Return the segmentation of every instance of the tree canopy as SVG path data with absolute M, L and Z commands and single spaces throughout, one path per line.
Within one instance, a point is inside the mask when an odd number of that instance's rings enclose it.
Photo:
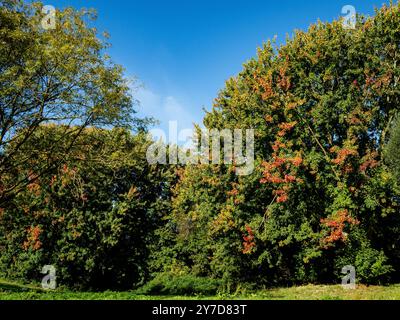
M 146 151 L 151 142 L 144 133 L 133 135 L 126 129 L 116 129 L 110 130 L 92 128 L 83 130 L 64 165 L 36 179 L 32 179 L 25 189 L 16 195 L 15 206 L 3 211 L 0 217 L 0 234 L 6 235 L 0 239 L 0 268 L 5 277 L 29 280 L 39 280 L 42 276 L 38 271 L 45 265 L 53 265 L 57 270 L 57 279 L 61 284 L 76 288 L 109 289 L 129 289 L 148 279 L 148 258 L 150 249 L 156 238 L 154 234 L 155 229 L 162 225 L 163 212 L 169 211 L 170 201 L 170 192 L 174 179 L 173 168 L 148 165 L 146 158 Z M 41 153 L 45 153 L 48 148 L 64 134 L 64 126 L 41 126 L 31 137 L 30 143 L 36 146 L 38 155 L 19 169 L 29 175 L 36 162 L 42 163 Z M 16 156 L 22 156 L 26 153 L 21 149 L 21 154 Z
M 56 265 L 61 283 L 71 287 L 90 288 L 131 288 L 142 284 L 152 277 L 156 288 L 177 278 L 192 287 L 207 287 L 203 278 L 210 279 L 210 290 L 223 283 L 228 289 L 246 283 L 263 286 L 321 283 L 337 283 L 345 266 L 355 266 L 358 281 L 369 284 L 399 281 L 400 260 L 399 115 L 399 82 L 400 4 L 384 6 L 371 17 L 358 17 L 356 29 L 346 29 L 341 21 L 314 24 L 306 31 L 297 31 L 281 47 L 270 41 L 258 49 L 257 55 L 244 65 L 242 72 L 227 81 L 204 120 L 207 129 L 255 129 L 255 169 L 250 175 L 237 176 L 235 163 L 222 165 L 190 164 L 183 166 L 164 166 L 147 163 L 146 152 L 152 142 L 141 129 L 148 123 L 134 118 L 134 102 L 121 69 L 102 55 L 106 46 L 97 36 L 96 31 L 88 27 L 84 13 L 69 9 L 56 13 L 59 21 L 55 30 L 40 30 L 40 4 L 27 6 L 16 0 L 7 0 L 0 6 L 0 69 L 0 128 L 5 133 L 1 136 L 0 161 L 0 273 L 8 278 L 37 279 L 40 268 L 48 264 Z
M 108 46 L 106 39 L 98 36 L 96 29 L 90 26 L 90 21 L 95 18 L 94 11 L 77 11 L 71 8 L 56 12 L 56 24 L 54 29 L 43 29 L 41 22 L 44 17 L 42 13 L 43 3 L 26 4 L 18 0 L 1 0 L 0 5 L 0 176 L 0 204 L 8 203 L 16 193 L 27 185 L 29 177 L 10 175 L 20 164 L 31 159 L 36 147 L 27 141 L 41 125 L 52 123 L 64 125 L 65 133 L 41 155 L 48 154 L 47 158 L 33 170 L 35 175 L 39 176 L 51 167 L 57 166 L 61 163 L 53 163 L 51 156 L 53 148 L 64 147 L 64 157 L 68 155 L 70 149 L 84 128 L 94 126 L 99 127 L 116 126 L 121 127 L 142 128 L 147 121 L 135 118 L 135 101 L 131 95 L 128 81 L 123 76 L 123 68 L 113 63 L 107 56 L 105 51 Z M 16 154 L 23 146 L 25 154 L 16 158 Z
M 394 187 L 395 179 L 385 164 L 383 157 L 392 123 L 399 110 L 399 87 L 398 44 L 400 40 L 400 5 L 390 5 L 377 10 L 374 17 L 359 17 L 355 31 L 344 28 L 341 21 L 313 24 L 308 31 L 296 31 L 286 44 L 278 47 L 269 42 L 259 49 L 256 58 L 250 60 L 239 75 L 229 80 L 215 101 L 213 110 L 206 115 L 204 122 L 208 129 L 256 128 L 256 172 L 248 177 L 235 177 L 232 166 L 209 167 L 205 166 L 188 166 L 181 175 L 177 188 L 167 234 L 175 249 L 166 248 L 159 258 L 164 261 L 161 268 L 156 263 L 155 268 L 164 271 L 185 270 L 199 275 L 226 279 L 228 283 L 239 283 L 246 280 L 268 285 L 319 282 L 337 282 L 345 265 L 355 265 L 359 281 L 376 282 L 395 278 L 399 267 L 399 256 L 400 225 L 398 189 Z

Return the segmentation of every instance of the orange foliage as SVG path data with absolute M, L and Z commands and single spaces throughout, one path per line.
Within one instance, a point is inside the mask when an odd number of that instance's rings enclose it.
M 278 84 L 279 88 L 283 90 L 283 91 L 287 91 L 291 88 L 291 84 L 290 79 L 286 74 L 289 67 L 288 61 L 289 57 L 286 57 L 286 59 L 284 65 L 279 70 L 279 79 Z
M 265 118 L 266 122 L 271 123 L 273 122 L 273 117 L 270 115 L 269 115 L 265 116 Z
M 257 75 L 253 76 L 255 77 L 257 81 L 260 85 L 263 90 L 263 91 L 261 94 L 261 96 L 263 100 L 267 100 L 272 97 L 274 96 L 273 86 L 273 82 L 272 75 L 270 75 L 267 77 L 258 77 Z
M 340 210 L 333 218 L 323 219 L 321 221 L 322 224 L 331 229 L 329 236 L 323 239 L 323 244 L 325 245 L 333 243 L 340 241 L 345 242 L 347 239 L 347 234 L 343 231 L 347 223 L 351 225 L 358 225 L 360 222 L 356 219 L 352 218 L 347 210 Z
M 280 149 L 285 148 L 286 146 L 285 144 L 277 140 L 272 147 L 275 152 L 276 152 Z
M 297 123 L 295 120 L 294 122 L 286 123 L 282 123 L 277 126 L 282 130 L 289 131 L 294 128 Z
M 287 194 L 285 194 L 283 195 L 278 197 L 276 201 L 278 203 L 284 203 L 288 201 L 289 199 Z
M 51 178 L 50 185 L 51 186 L 53 186 L 57 180 L 57 176 L 55 175 Z
M 281 137 L 285 136 L 290 130 L 292 130 L 297 123 L 298 122 L 291 122 L 289 123 L 282 123 L 278 125 L 278 126 L 280 130 L 278 133 L 278 136 Z
M 288 160 L 289 161 L 296 167 L 298 167 L 303 163 L 303 159 L 301 157 L 297 156 L 296 157 Z
M 362 124 L 362 121 L 356 116 L 352 116 L 349 121 L 350 124 L 353 125 L 357 125 Z
M 31 248 L 36 251 L 40 249 L 42 247 L 42 243 L 39 239 L 42 232 L 41 228 L 38 226 L 34 226 L 36 227 L 29 227 L 27 230 L 27 242 L 26 240 L 23 244 L 23 249 L 25 250 L 29 250 L 27 249 Z
M 236 189 L 234 189 L 232 190 L 227 193 L 229 197 L 230 196 L 237 196 L 239 193 L 240 192 Z
M 303 159 L 298 155 L 293 158 L 283 158 L 277 155 L 276 153 L 281 147 L 285 146 L 282 142 L 276 141 L 273 147 L 275 151 L 272 157 L 272 162 L 265 162 L 262 164 L 264 168 L 263 177 L 260 181 L 261 183 L 284 184 L 283 188 L 275 191 L 273 193 L 279 197 L 275 198 L 277 203 L 284 203 L 288 201 L 288 195 L 287 191 L 290 190 L 290 185 L 297 182 L 302 182 L 302 180 L 296 177 L 293 172 L 289 173 L 284 173 L 285 170 L 289 169 L 290 164 L 296 167 L 298 167 L 303 163 Z M 284 128 L 291 128 L 295 125 L 293 124 L 286 124 Z
M 239 194 L 238 185 L 237 183 L 233 183 L 232 185 L 233 189 L 232 190 L 227 192 L 227 195 L 233 198 L 235 206 L 236 205 L 240 205 L 238 204 L 242 203 L 242 200 L 238 197 L 240 193 Z
M 336 152 L 337 154 L 337 158 L 331 161 L 335 164 L 338 165 L 339 165 L 343 164 L 347 159 L 350 156 L 354 156 L 358 155 L 358 153 L 357 151 L 352 149 L 345 148 Z
M 41 192 L 41 188 L 39 184 L 34 182 L 35 183 L 31 183 L 27 185 L 27 188 L 29 191 L 30 192 L 37 196 L 39 196 Z
M 251 254 L 256 245 L 254 241 L 255 237 L 254 238 L 254 233 L 250 226 L 246 225 L 246 227 L 245 227 L 248 234 L 248 236 L 244 235 L 243 238 L 244 242 L 243 243 L 243 254 Z
M 375 151 L 374 151 L 370 153 L 365 157 L 363 158 L 364 162 L 360 165 L 360 169 L 359 167 L 360 172 L 365 174 L 368 169 L 372 169 L 377 167 L 379 165 L 379 161 L 375 159 L 379 158 L 378 157 L 378 153 Z

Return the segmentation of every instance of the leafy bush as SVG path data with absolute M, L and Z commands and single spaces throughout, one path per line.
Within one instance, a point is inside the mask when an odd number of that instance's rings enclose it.
M 359 242 L 354 241 L 347 246 L 342 248 L 342 250 L 338 250 L 337 255 L 335 258 L 335 268 L 338 284 L 344 275 L 340 272 L 344 266 L 351 266 L 355 267 L 357 283 L 378 284 L 386 284 L 392 275 L 394 270 L 393 266 L 389 264 L 389 260 L 383 251 L 384 250 L 379 251 L 371 247 L 369 242 L 365 238 Z M 361 247 L 357 246 L 361 242 Z M 352 247 L 353 244 L 357 247 Z
M 383 251 L 378 251 L 371 248 L 366 248 L 359 251 L 356 256 L 355 267 L 357 271 L 357 276 L 361 282 L 368 283 L 378 283 L 383 282 L 387 279 L 389 274 L 394 270 L 391 266 L 387 264 L 388 260 Z

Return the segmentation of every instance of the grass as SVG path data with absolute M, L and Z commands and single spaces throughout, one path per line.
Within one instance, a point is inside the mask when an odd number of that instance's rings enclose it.
M 152 296 L 138 295 L 133 292 L 112 292 L 108 291 L 99 293 L 91 292 L 49 291 L 45 291 L 38 287 L 18 284 L 2 280 L 0 280 L 0 300 L 400 300 L 400 285 L 384 286 L 359 286 L 354 290 L 346 290 L 339 286 L 318 286 L 312 285 L 297 287 L 263 290 L 233 295 L 229 295 L 223 294 L 215 296 Z

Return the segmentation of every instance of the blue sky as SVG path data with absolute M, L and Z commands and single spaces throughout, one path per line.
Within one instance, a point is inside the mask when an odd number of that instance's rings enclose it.
M 100 31 L 110 32 L 112 47 L 109 52 L 113 60 L 125 67 L 127 76 L 136 76 L 144 87 L 135 93 L 135 97 L 141 101 L 140 114 L 154 117 L 160 120 L 162 129 L 168 128 L 168 120 L 176 120 L 180 129 L 192 127 L 192 123 L 201 123 L 204 113 L 203 108 L 210 109 L 214 99 L 228 78 L 237 74 L 242 68 L 242 64 L 255 55 L 258 46 L 277 35 L 279 42 L 285 41 L 286 34 L 292 34 L 294 29 L 304 29 L 319 19 L 323 21 L 331 21 L 340 17 L 343 5 L 353 5 L 359 13 L 372 14 L 375 7 L 380 7 L 386 1 L 382 0 L 302 0 L 273 1 L 204 0 L 173 0 L 169 1 L 127 0 L 49 0 L 45 3 L 60 8 L 70 5 L 77 8 L 92 7 L 98 11 L 98 19 L 95 25 Z

